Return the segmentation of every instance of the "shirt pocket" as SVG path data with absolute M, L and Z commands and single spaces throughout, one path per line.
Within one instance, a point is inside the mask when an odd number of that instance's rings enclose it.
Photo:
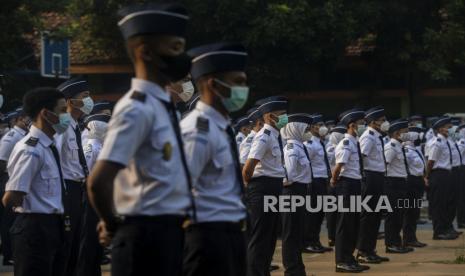
M 67 149 L 68 147 L 67 158 L 68 158 L 72 160 L 78 160 L 79 158 L 78 153 L 79 147 L 76 141 L 74 140 L 72 140 L 67 142 Z
M 172 171 L 183 164 L 177 164 L 173 161 L 175 152 L 177 152 L 176 145 L 176 137 L 172 134 L 170 125 L 165 125 L 153 129 L 150 139 L 150 146 L 152 150 L 146 153 L 148 156 L 147 162 L 141 162 L 140 166 L 144 169 L 151 175 L 155 177 L 163 175 L 170 175 Z
M 59 172 L 53 169 L 45 169 L 48 167 L 46 167 L 40 171 L 40 175 L 42 182 L 38 188 L 39 192 L 43 195 L 48 196 L 57 196 L 58 194 L 58 185 L 62 185 L 60 183 L 60 177 Z
M 234 173 L 234 164 L 232 154 L 229 150 L 229 146 L 228 148 L 219 152 L 212 157 L 212 162 L 214 169 L 215 172 L 212 172 L 212 176 L 216 174 L 216 177 L 212 177 L 216 180 L 221 176 L 227 174 Z

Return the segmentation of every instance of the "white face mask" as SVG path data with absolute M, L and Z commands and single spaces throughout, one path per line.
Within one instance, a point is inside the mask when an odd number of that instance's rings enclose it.
M 304 141 L 308 141 L 311 140 L 311 139 L 313 136 L 309 130 L 308 132 L 304 133 L 303 137 Z
M 406 132 L 408 133 L 401 133 L 400 138 L 401 140 L 405 142 L 406 141 L 411 141 L 411 137 L 410 133 Z
M 457 138 L 461 139 L 465 139 L 465 128 L 463 128 L 459 130 L 458 135 L 459 137 Z
M 327 135 L 328 131 L 328 128 L 325 126 L 321 126 L 319 129 L 319 134 L 321 138 L 323 138 Z
M 344 134 L 336 132 L 334 132 L 329 135 L 329 143 L 333 144 L 334 145 L 340 144 L 338 143 L 344 138 Z
M 387 121 L 384 121 L 380 126 L 380 130 L 386 133 L 388 132 L 390 125 L 391 124 Z
M 0 109 L 2 107 L 4 103 L 4 99 L 2 94 L 0 94 Z
M 367 128 L 365 124 L 361 124 L 357 125 L 357 136 L 361 136 L 364 132 L 366 129 Z
M 178 95 L 184 103 L 185 102 L 189 101 L 192 97 L 195 91 L 195 89 L 193 84 L 191 81 L 187 81 L 187 82 L 182 83 L 182 92 L 178 94 Z
M 106 132 L 108 127 L 108 123 L 100 121 L 90 121 L 87 126 L 89 129 L 89 138 L 91 139 L 95 139 L 104 140 Z

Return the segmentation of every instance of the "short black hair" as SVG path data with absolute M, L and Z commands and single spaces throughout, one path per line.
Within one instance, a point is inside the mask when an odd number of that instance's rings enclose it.
M 35 119 L 42 109 L 52 110 L 56 107 L 58 100 L 65 98 L 63 94 L 58 89 L 51 87 L 41 87 L 33 89 L 27 92 L 23 98 L 23 106 L 25 114 L 29 116 L 31 119 Z

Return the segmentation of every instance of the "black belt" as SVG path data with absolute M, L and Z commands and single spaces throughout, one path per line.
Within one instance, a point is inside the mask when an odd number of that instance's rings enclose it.
M 409 177 L 405 176 L 407 177 L 399 177 L 387 176 L 388 179 L 401 180 L 405 180 Z
M 245 220 L 241 220 L 240 222 L 208 222 L 198 223 L 192 224 L 188 226 L 187 230 L 204 229 L 219 231 L 235 231 L 233 232 L 243 231 L 245 226 Z
M 187 220 L 187 216 L 177 215 L 161 215 L 155 216 L 141 215 L 138 215 L 134 216 L 123 216 L 121 219 L 121 223 L 124 224 L 155 224 L 159 223 L 166 224 L 177 224 L 181 225 Z
M 451 170 L 440 168 L 435 168 L 437 169 L 432 169 L 432 172 L 442 172 L 440 171 L 446 172 L 450 172 Z
M 353 182 L 357 181 L 359 182 L 363 180 L 361 179 L 357 179 L 344 176 L 340 176 L 339 179 L 342 180 L 353 181 Z
M 85 179 L 79 180 L 80 181 L 76 180 L 65 179 L 65 182 L 69 182 L 73 184 L 82 184 L 86 182 Z

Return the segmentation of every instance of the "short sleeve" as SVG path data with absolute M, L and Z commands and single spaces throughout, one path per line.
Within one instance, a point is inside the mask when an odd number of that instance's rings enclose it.
M 142 143 L 147 137 L 152 129 L 151 118 L 141 109 L 141 105 L 134 104 L 133 106 L 128 105 L 114 115 L 110 121 L 104 144 L 98 160 L 103 160 L 115 162 L 127 166 L 130 160 L 134 155 Z
M 386 147 L 384 152 L 386 161 L 386 163 L 391 163 L 396 157 L 397 153 L 394 149 L 393 147 L 389 146 L 390 147 Z
M 431 146 L 429 152 L 429 160 L 436 161 L 438 161 L 440 157 L 441 151 L 441 147 L 439 142 L 434 142 Z
M 293 183 L 297 175 L 297 171 L 296 171 L 298 167 L 299 157 L 298 151 L 294 149 L 289 149 L 288 145 L 284 149 L 284 156 L 285 164 L 288 176 L 288 182 Z
M 361 153 L 366 156 L 369 155 L 372 150 L 374 143 L 375 145 L 374 140 L 373 138 L 368 136 L 367 134 L 360 139 L 360 145 Z
M 15 143 L 10 139 L 6 139 L 10 137 L 5 137 L 9 134 L 6 134 L 0 141 L 0 160 L 7 161 L 8 161 L 10 155 L 15 145 Z
M 350 157 L 351 153 L 349 142 L 348 140 L 343 140 L 341 141 L 342 145 L 340 144 L 336 150 L 335 156 L 336 160 L 336 164 L 346 164 L 348 161 Z
M 41 158 L 38 152 L 32 149 L 21 149 L 11 158 L 8 164 L 8 172 L 10 177 L 6 185 L 5 191 L 19 191 L 29 193 L 30 189 L 32 183 L 36 177 L 40 169 L 40 160 Z
M 268 148 L 269 135 L 263 134 L 261 135 L 257 135 L 252 142 L 252 143 L 248 158 L 251 159 L 262 160 Z
M 210 159 L 211 153 L 210 149 L 207 135 L 204 134 L 197 131 L 183 134 L 184 145 L 184 149 L 187 163 L 190 170 L 191 176 L 195 183 L 200 176 L 204 168 Z

